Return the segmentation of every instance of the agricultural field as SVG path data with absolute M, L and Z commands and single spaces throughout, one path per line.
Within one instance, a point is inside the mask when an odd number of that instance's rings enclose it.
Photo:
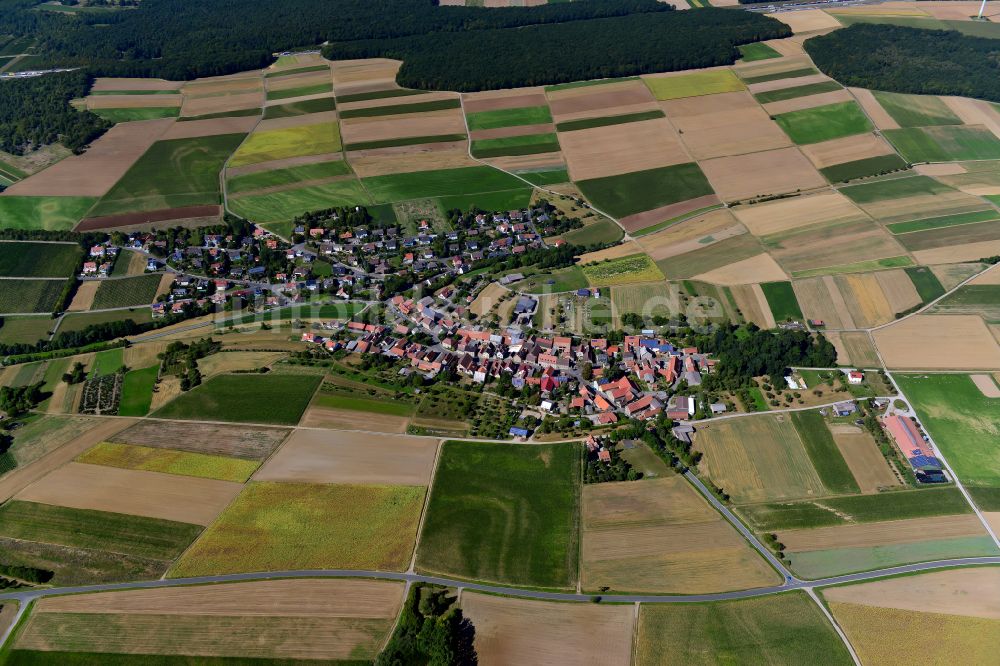
M 442 207 L 449 201 L 465 201 L 464 209 L 481 200 L 478 205 L 487 209 L 486 203 L 500 195 L 509 205 L 496 207 L 500 209 L 526 206 L 531 193 L 526 184 L 514 177 L 487 166 L 470 167 L 381 175 L 362 178 L 362 183 L 377 203 L 389 203 L 426 198 L 440 198 Z
M 654 262 L 646 254 L 635 254 L 624 257 L 583 265 L 581 269 L 585 277 L 591 286 L 598 287 L 606 287 L 631 283 L 660 281 L 665 278 Z
M 410 561 L 425 491 L 422 486 L 338 485 L 302 483 L 252 482 L 185 553 L 170 573 L 173 578 L 218 573 L 252 572 L 274 570 L 336 568 L 404 570 Z
M 765 586 L 777 583 L 779 579 L 766 563 L 710 505 L 680 476 L 669 474 L 665 478 L 628 482 L 589 484 L 583 490 L 581 568 L 583 589 L 592 591 L 609 589 L 618 592 L 701 593 Z
M 285 428 L 168 422 L 141 421 L 107 438 L 111 441 L 139 446 L 178 450 L 207 455 L 229 457 L 260 462 L 269 457 L 291 431 Z
M 640 666 L 680 663 L 687 664 L 747 663 L 787 664 L 796 663 L 851 664 L 852 659 L 838 636 L 819 608 L 803 593 L 799 591 L 761 598 L 711 603 L 644 605 L 640 606 L 635 663 Z
M 152 402 L 154 388 L 159 372 L 159 366 L 155 365 L 144 369 L 132 370 L 126 373 L 124 380 L 118 413 L 119 416 L 144 416 L 149 412 Z
M 577 579 L 577 534 L 579 517 L 580 447 L 574 444 L 535 445 L 493 444 L 451 441 L 444 444 L 434 481 L 417 555 L 417 566 L 421 570 L 459 576 L 475 580 L 487 580 L 538 587 L 572 587 Z
M 161 274 L 148 274 L 133 277 L 106 279 L 102 281 L 96 291 L 90 309 L 95 310 L 133 307 L 150 304 L 154 301 L 162 278 Z
M 658 101 L 738 91 L 746 89 L 738 77 L 730 69 L 717 69 L 687 74 L 672 74 L 664 76 L 647 76 L 642 79 Z
M 229 206 L 238 214 L 262 223 L 271 223 L 289 221 L 297 216 L 307 212 L 331 207 L 364 204 L 369 203 L 369 197 L 358 179 L 347 179 L 255 194 L 246 194 L 229 198 Z
M 854 101 L 843 102 L 796 111 L 792 111 L 775 116 L 775 120 L 788 135 L 793 142 L 800 145 L 811 144 L 872 131 L 873 127 L 859 106 Z
M 16 317 L 4 316 L 0 328 L 0 344 L 24 343 L 33 344 L 42 339 L 47 339 L 53 327 L 54 320 L 48 315 L 36 316 Z
M 612 216 L 622 218 L 646 211 L 665 208 L 681 202 L 707 197 L 713 193 L 712 188 L 698 164 L 688 163 L 577 182 L 582 193 L 600 210 Z M 660 219 L 651 221 L 652 225 L 673 216 L 666 212 L 659 215 Z M 699 208 L 716 202 L 710 202 L 697 206 Z M 641 229 L 650 225 L 643 222 Z M 629 224 L 624 227 L 629 230 Z
M 235 167 L 300 156 L 334 153 L 340 151 L 342 146 L 339 128 L 336 122 L 330 122 L 260 131 L 254 132 L 236 151 L 229 160 L 228 167 Z
M 930 312 L 934 314 L 973 314 L 981 316 L 989 323 L 1000 321 L 1000 286 L 988 284 L 968 284 L 951 293 L 934 305 Z
M 984 126 L 946 125 L 944 126 L 887 130 L 884 133 L 886 137 L 907 161 L 912 163 L 923 162 L 942 162 L 968 160 L 991 160 L 1000 159 L 1000 139 Z
M 480 111 L 465 114 L 469 130 L 474 132 L 476 131 L 510 127 L 552 123 L 553 119 L 548 106 L 541 105 L 516 108 L 508 108 Z
M 65 285 L 65 280 L 49 279 L 14 279 L 3 280 L 3 288 L 0 292 L 0 314 L 26 314 L 52 312 L 59 304 L 59 299 Z
M 803 316 L 790 281 L 762 283 L 760 287 L 766 299 L 772 315 L 775 321 L 797 320 L 801 321 Z
M 256 461 L 161 448 L 137 446 L 107 442 L 103 442 L 76 458 L 77 462 L 126 469 L 131 469 L 236 482 L 241 483 L 247 481 L 259 465 Z
M 289 580 L 285 581 L 261 581 L 168 589 L 123 591 L 47 599 L 35 606 L 12 651 L 14 661 L 43 659 L 43 655 L 73 655 L 77 659 L 119 664 L 141 659 L 148 663 L 169 663 L 181 652 L 183 661 L 216 662 L 242 662 L 299 660 L 331 660 L 338 663 L 361 658 L 372 660 L 391 629 L 403 598 L 403 584 L 389 581 L 337 580 Z
M 540 663 L 579 663 L 627 666 L 631 663 L 632 640 L 635 620 L 631 607 L 623 605 L 595 604 L 570 604 L 518 599 L 466 592 L 462 596 L 462 612 L 475 626 L 475 647 L 481 664 Z
M 0 242 L 0 277 L 43 278 L 69 277 L 74 273 L 82 255 L 81 247 L 76 244 L 63 244 L 20 242 Z
M 993 334 L 979 315 L 920 315 L 908 318 L 893 325 L 874 332 L 873 338 L 888 368 L 899 369 L 953 370 L 1000 370 L 1000 349 Z M 942 357 L 926 354 L 927 344 L 946 345 L 953 352 Z
M 895 121 L 900 128 L 923 127 L 942 125 L 960 125 L 964 123 L 960 120 L 941 98 L 927 95 L 913 95 L 876 91 L 871 92 L 879 104 Z
M 158 418 L 256 423 L 266 423 L 280 425 L 293 425 L 298 422 L 321 381 L 321 377 L 308 377 L 273 375 L 234 374 L 217 376 L 177 398 L 156 412 Z

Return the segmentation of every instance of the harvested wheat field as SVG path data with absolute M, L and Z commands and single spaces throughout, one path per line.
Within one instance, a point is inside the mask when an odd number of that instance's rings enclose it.
M 210 524 L 242 489 L 242 484 L 231 482 L 70 462 L 47 475 L 18 494 L 16 499 L 81 509 L 120 512 L 126 508 L 130 514 L 202 525 Z M 122 498 L 128 498 L 127 505 L 123 505 Z
M 179 107 L 182 103 L 182 95 L 159 94 L 153 95 L 138 95 L 124 94 L 122 95 L 93 95 L 86 98 L 86 108 L 90 110 L 101 109 L 123 109 L 144 108 Z
M 364 117 L 341 120 L 341 132 L 345 144 L 369 142 L 406 137 L 416 137 L 459 134 L 465 134 L 465 121 L 460 109 L 446 109 L 424 113 L 384 117 Z
M 855 325 L 860 328 L 870 328 L 893 320 L 895 312 L 884 294 L 874 273 L 862 273 L 839 276 L 835 277 L 835 281 L 844 298 Z
M 29 464 L 18 467 L 4 475 L 0 481 L 0 502 L 4 502 L 50 473 L 68 463 L 87 450 L 135 421 L 130 419 L 100 419 L 81 416 L 77 417 L 53 417 L 66 419 L 65 426 L 57 429 L 46 435 L 44 445 L 45 453 Z
M 824 589 L 823 596 L 829 600 L 886 608 L 893 608 L 923 612 L 945 613 L 983 618 L 1000 619 L 1000 568 L 982 567 L 934 572 L 853 585 Z
M 644 236 L 637 242 L 648 255 L 655 261 L 678 255 L 701 248 L 709 244 L 746 233 L 746 228 L 735 219 L 729 209 L 719 209 L 696 216 L 655 233 Z
M 1000 390 L 995 379 L 991 375 L 975 374 L 969 377 L 984 396 L 984 397 L 993 398 L 1000 398 Z
M 268 79 L 267 88 L 268 92 L 287 90 L 327 83 L 331 81 L 330 71 L 316 70 L 314 71 L 296 73 Z
M 770 116 L 813 108 L 820 106 L 853 101 L 851 94 L 845 89 L 840 89 L 834 91 L 813 95 L 804 96 L 791 99 L 778 101 L 762 105 L 764 109 Z
M 515 172 L 565 170 L 567 167 L 561 153 L 544 153 L 540 154 L 516 156 L 505 156 L 487 159 L 488 163 L 502 170 Z M 555 189 L 551 186 L 547 185 L 546 189 Z M 577 192 L 576 196 L 580 196 Z
M 146 419 L 110 437 L 110 441 L 146 446 L 241 458 L 251 460 L 265 460 L 292 431 L 286 428 L 266 427 L 248 427 L 232 425 L 188 423 L 177 421 L 163 421 Z
M 160 360 L 157 355 L 163 351 L 169 343 L 163 342 L 152 342 L 138 345 L 132 345 L 126 348 L 123 352 L 123 363 L 130 368 L 144 368 L 155 364 L 158 365 Z
M 811 59 L 803 53 L 787 57 L 757 61 L 736 63 L 732 68 L 743 78 L 751 78 L 795 71 L 813 67 Z
M 836 351 L 838 365 L 852 365 L 853 362 L 842 339 L 842 333 L 838 331 L 827 331 L 823 334 L 829 342 L 833 345 Z
M 531 601 L 465 592 L 460 599 L 464 615 L 470 619 L 476 628 L 475 645 L 481 665 L 568 663 L 583 665 L 605 666 L 630 664 L 634 621 L 634 608 L 630 605 L 611 605 Z
M 782 149 L 730 157 L 724 157 L 704 161 L 699 164 L 716 192 L 724 201 L 731 202 L 762 196 L 825 187 L 826 181 L 796 147 Z
M 983 200 L 956 190 L 937 191 L 937 192 L 871 202 L 859 204 L 861 208 L 877 219 L 886 224 L 923 218 L 983 210 Z
M 432 474 L 438 441 L 432 438 L 301 429 L 296 431 L 254 476 L 254 481 L 285 481 L 323 483 L 358 483 L 416 485 L 428 485 Z
M 820 73 L 796 77 L 784 78 L 750 84 L 747 89 L 753 94 L 757 94 L 814 84 L 829 82 L 831 79 L 825 75 Z M 807 65 L 802 66 L 804 69 Z
M 840 23 L 830 15 L 818 9 L 809 9 L 800 11 L 786 12 L 768 15 L 790 26 L 797 35 L 805 33 L 825 31 L 826 32 L 842 27 Z
M 540 106 L 545 106 L 547 102 L 543 89 L 538 87 L 528 88 L 495 90 L 472 93 L 466 93 L 462 95 L 464 111 L 468 114 L 482 112 Z
M 900 128 L 899 124 L 895 121 L 881 105 L 870 90 L 861 88 L 848 88 L 858 102 L 866 114 L 873 122 L 877 128 L 881 130 L 896 129 Z
M 949 246 L 925 250 L 919 250 L 912 253 L 920 264 L 942 264 L 974 261 L 981 258 L 1000 254 L 1000 240 L 993 240 Z
M 647 87 L 640 80 L 629 80 L 590 86 L 584 86 L 547 92 L 549 106 L 552 114 L 558 121 L 574 120 L 584 118 L 617 115 L 642 111 L 656 108 L 655 100 Z
M 776 323 L 765 296 L 759 284 L 733 285 L 731 290 L 737 306 L 745 320 L 751 322 L 764 329 L 770 329 L 775 327 Z
M 341 430 L 359 430 L 388 433 L 404 433 L 409 423 L 409 418 L 405 417 L 343 409 L 315 406 L 309 406 L 305 412 L 299 425 L 308 428 L 319 428 Z
M 331 62 L 331 68 L 335 90 L 338 96 L 348 94 L 387 89 L 399 89 L 394 80 L 401 65 L 401 61 L 382 58 L 346 60 Z
M 959 163 L 929 163 L 927 164 L 920 164 L 913 167 L 914 171 L 921 175 L 932 176 L 941 176 L 958 175 L 967 173 L 967 169 Z
M 103 282 L 99 280 L 89 280 L 81 283 L 78 288 L 70 304 L 67 309 L 68 312 L 77 312 L 89 310 L 92 306 L 97 290 Z
M 239 662 L 249 658 L 314 659 L 326 661 L 373 659 L 393 625 L 405 589 L 402 583 L 383 581 L 326 580 L 289 580 L 105 593 L 48 600 L 56 603 L 37 606 L 18 639 L 17 648 L 49 651 L 67 650 L 75 652 L 156 655 L 185 654 L 188 661 L 201 661 L 198 657 L 235 657 Z
M 179 90 L 185 83 L 155 78 L 112 78 L 100 77 L 95 79 L 92 88 L 92 92 L 121 91 L 170 91 Z
M 700 160 L 716 157 L 729 156 L 787 147 L 791 145 L 790 139 L 768 116 L 747 91 L 734 92 L 664 101 L 659 103 L 674 125 L 682 134 L 682 140 L 693 157 Z
M 261 108 L 264 104 L 264 94 L 262 90 L 255 92 L 198 97 L 185 96 L 181 111 L 181 117 L 191 117 L 209 114 L 226 112 L 252 108 Z
M 915 315 L 874 332 L 875 342 L 887 366 L 892 369 L 963 370 L 1000 370 L 1000 348 L 989 329 L 980 317 L 975 315 Z M 929 354 L 928 349 L 948 349 L 946 354 Z
M 382 175 L 478 166 L 482 165 L 470 157 L 466 149 L 452 148 L 448 150 L 436 150 L 397 152 L 390 154 L 381 153 L 377 155 L 351 153 L 349 163 L 360 178 Z M 362 151 L 366 153 L 375 151 Z
M 633 239 L 605 249 L 592 252 L 581 255 L 578 263 L 581 265 L 607 260 L 616 259 L 627 256 L 642 253 L 642 249 Z
M 867 332 L 845 331 L 840 336 L 843 344 L 853 364 L 859 367 L 866 368 L 876 368 L 881 367 L 881 362 L 869 336 Z
M 830 429 L 838 447 L 863 494 L 874 494 L 884 489 L 900 486 L 902 482 L 889 466 L 871 435 L 857 426 L 850 424 L 831 424 Z
M 765 562 L 742 538 L 683 478 L 673 476 L 653 480 L 585 485 L 583 493 L 582 586 L 586 590 L 605 588 L 621 592 L 703 593 L 768 585 L 778 582 L 776 575 Z
M 967 125 L 983 125 L 996 136 L 1000 137 L 1000 112 L 989 102 L 961 97 L 941 97 L 945 104 Z
M 894 238 L 880 226 L 869 220 L 833 225 L 815 226 L 764 238 L 765 245 L 782 266 L 793 274 L 814 274 L 829 268 L 859 262 L 903 255 L 905 251 Z
M 952 290 L 961 283 L 991 267 L 976 262 L 974 263 L 965 263 L 931 266 L 931 270 L 946 290 Z M 976 284 L 993 284 L 992 280 L 997 280 L 996 284 L 1000 284 L 1000 274 L 992 268 L 976 279 Z M 985 280 L 980 282 L 977 280 Z
M 560 134 L 560 144 L 573 180 L 584 180 L 690 162 L 690 158 L 667 119 L 659 118 L 651 120 L 593 128 Z
M 164 140 L 193 138 L 223 134 L 248 133 L 255 128 L 259 119 L 255 116 L 247 117 L 234 117 L 176 122 L 160 137 Z
M 164 118 L 118 124 L 92 143 L 89 149 L 81 155 L 73 155 L 7 188 L 5 194 L 9 195 L 52 196 L 104 196 L 141 155 L 168 130 L 175 120 Z
M 787 530 L 779 532 L 779 538 L 789 551 L 806 552 L 845 548 L 857 548 L 918 543 L 930 539 L 941 539 L 984 536 L 986 532 L 978 517 L 971 514 L 910 519 L 797 530 Z
M 277 361 L 288 356 L 283 352 L 257 351 L 234 351 L 232 352 L 224 352 L 210 355 L 199 361 L 199 369 L 205 379 L 218 374 L 226 374 L 236 371 L 251 371 L 270 366 Z
M 909 276 L 902 270 L 892 270 L 888 271 L 881 271 L 874 274 L 890 306 L 894 313 L 904 312 L 921 304 L 922 300 Z
M 808 226 L 832 226 L 868 219 L 848 198 L 838 192 L 834 191 L 747 206 L 739 206 L 733 209 L 735 216 L 754 234 L 760 236 L 768 236 Z
M 868 133 L 802 146 L 802 150 L 815 166 L 820 169 L 839 164 L 854 161 L 890 154 L 894 152 L 887 142 L 879 136 Z
M 729 264 L 695 276 L 694 279 L 714 284 L 725 285 L 744 284 L 748 282 L 769 282 L 786 280 L 787 276 L 784 271 L 770 255 L 762 252 L 756 256 Z

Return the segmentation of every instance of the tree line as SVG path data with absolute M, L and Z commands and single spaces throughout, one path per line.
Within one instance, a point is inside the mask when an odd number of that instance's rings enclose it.
M 88 111 L 75 109 L 70 103 L 71 99 L 84 97 L 90 89 L 92 77 L 82 71 L 74 71 L 0 82 L 0 150 L 19 155 L 23 155 L 42 146 L 59 142 L 75 153 L 80 153 L 88 144 L 106 131 L 113 124 Z
M 758 14 L 717 9 L 705 9 L 694 12 L 662 12 L 529 26 L 514 30 L 500 29 L 418 35 L 393 39 L 375 39 L 333 43 L 323 47 L 324 56 L 332 60 L 377 57 L 386 57 L 404 60 L 396 82 L 407 88 L 468 91 L 540 85 L 732 64 L 739 56 L 737 45 L 790 36 L 791 30 L 780 21 Z
M 966 36 L 956 31 L 928 30 L 890 25 L 856 24 L 822 36 L 809 39 L 804 44 L 806 50 L 821 71 L 845 85 L 902 93 L 964 96 L 1000 102 L 1000 40 Z

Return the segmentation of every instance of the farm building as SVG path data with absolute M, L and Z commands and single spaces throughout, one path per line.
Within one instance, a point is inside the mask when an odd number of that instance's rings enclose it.
M 930 447 L 926 443 L 911 418 L 895 415 L 884 417 L 883 424 L 889 432 L 900 451 L 915 471 L 929 471 L 933 470 L 940 471 L 942 467 L 940 460 L 936 458 Z

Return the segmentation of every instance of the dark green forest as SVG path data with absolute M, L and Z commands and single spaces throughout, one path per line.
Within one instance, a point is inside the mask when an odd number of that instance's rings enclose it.
M 955 31 L 927 30 L 888 25 L 858 24 L 805 41 L 804 47 L 821 71 L 845 85 L 902 93 L 964 96 L 1000 102 L 1000 40 L 965 36 Z
M 91 86 L 91 78 L 81 70 L 29 78 L 0 82 L 0 150 L 20 155 L 40 146 L 60 141 L 69 149 L 78 153 L 90 142 L 105 132 L 113 124 L 88 111 L 78 111 L 69 104 L 70 100 L 85 96 Z
M 788 26 L 764 15 L 721 9 L 702 9 L 684 12 L 673 11 L 525 27 L 515 30 L 487 30 L 456 33 L 433 33 L 394 39 L 378 39 L 333 43 L 323 49 L 328 59 L 387 57 L 404 60 L 396 81 L 408 88 L 468 91 L 547 84 L 732 64 L 739 56 L 737 45 L 791 35 Z
M 513 28 L 526 25 L 583 21 L 593 18 L 667 12 L 672 8 L 655 0 L 581 0 L 532 8 L 487 9 L 437 6 L 433 0 L 283 0 L 279 3 L 262 0 L 213 0 L 204 3 L 187 0 L 144 0 L 137 9 L 122 12 L 70 15 L 29 10 L 36 2 L 29 0 L 0 0 L 0 33 L 31 34 L 39 38 L 38 50 L 52 63 L 89 65 L 94 73 L 103 76 L 143 76 L 182 80 L 230 73 L 264 67 L 273 61 L 272 53 L 332 41 L 391 38 L 432 33 Z

